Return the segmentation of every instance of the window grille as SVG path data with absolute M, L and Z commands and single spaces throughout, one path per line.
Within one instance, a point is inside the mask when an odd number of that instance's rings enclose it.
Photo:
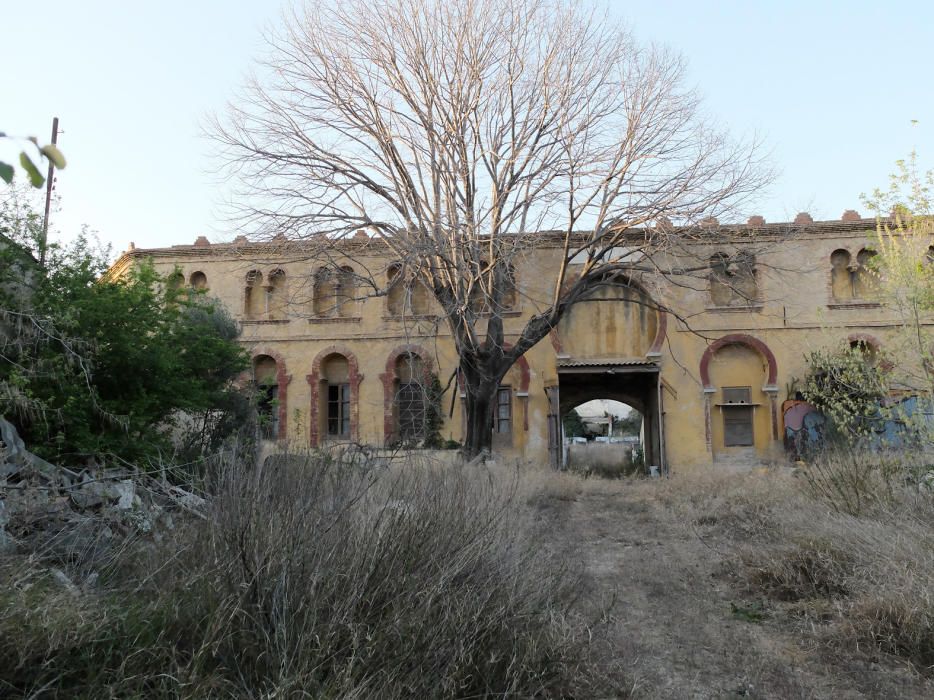
M 498 388 L 494 419 L 494 432 L 499 433 L 511 433 L 511 423 L 512 421 L 511 408 L 512 391 L 510 386 L 502 386 Z
M 329 436 L 349 438 L 350 432 L 350 384 L 343 384 L 328 384 L 328 393 L 327 430 Z

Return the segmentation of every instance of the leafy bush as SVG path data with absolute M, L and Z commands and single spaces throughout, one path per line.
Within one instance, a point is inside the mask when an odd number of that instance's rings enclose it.
M 809 354 L 806 359 L 809 370 L 802 392 L 806 400 L 825 416 L 835 434 L 828 437 L 846 440 L 865 437 L 870 434 L 873 424 L 884 418 L 883 403 L 888 394 L 884 365 L 868 355 L 866 349 L 858 346 L 838 351 L 816 351 Z
M 172 288 L 148 264 L 138 265 L 125 278 L 101 279 L 107 265 L 108 250 L 96 250 L 84 234 L 68 247 L 49 246 L 44 269 L 29 256 L 35 241 L 37 219 L 28 206 L 12 203 L 0 208 L 0 228 L 4 233 L 0 250 L 0 263 L 16 258 L 15 264 L 0 264 L 0 347 L 6 360 L 0 367 L 0 413 L 14 418 L 22 436 L 40 455 L 56 461 L 74 462 L 93 455 L 116 454 L 129 461 L 169 450 L 173 418 L 181 411 L 202 418 L 198 449 L 212 449 L 232 423 L 218 418 L 238 405 L 230 381 L 248 366 L 246 355 L 236 342 L 237 325 L 217 303 L 189 290 Z

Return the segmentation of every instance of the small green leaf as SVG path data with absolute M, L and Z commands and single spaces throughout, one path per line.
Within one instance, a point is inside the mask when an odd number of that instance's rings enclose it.
M 0 179 L 9 184 L 11 183 L 14 175 L 14 168 L 10 165 L 4 162 L 0 162 Z
M 40 150 L 54 165 L 54 166 L 60 170 L 66 168 L 66 161 L 62 153 L 55 145 L 50 144 L 42 147 Z
M 20 163 L 29 176 L 32 185 L 37 188 L 41 187 L 45 181 L 44 178 L 36 166 L 25 152 L 20 153 Z

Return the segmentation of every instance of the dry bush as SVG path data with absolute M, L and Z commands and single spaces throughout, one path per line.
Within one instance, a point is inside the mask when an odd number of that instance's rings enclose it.
M 905 478 L 908 473 L 905 467 L 906 455 L 890 452 L 880 452 L 842 447 L 830 447 L 818 453 L 803 470 L 808 489 L 814 497 L 823 501 L 837 512 L 859 515 L 875 508 L 893 503 L 900 480 Z
M 907 479 L 895 479 L 897 455 L 887 455 L 882 475 L 879 457 L 835 454 L 824 457 L 823 471 L 794 479 L 752 475 L 739 479 L 711 478 L 720 488 L 694 488 L 688 500 L 695 524 L 725 528 L 738 537 L 740 546 L 735 560 L 753 592 L 770 598 L 802 622 L 798 630 L 803 634 L 816 632 L 826 647 L 848 655 L 877 651 L 903 658 L 925 673 L 934 668 L 934 499 L 931 492 Z M 865 469 L 863 480 L 824 482 L 829 490 L 815 489 L 815 481 L 832 470 Z M 898 466 L 899 473 L 906 474 L 905 466 Z
M 702 472 L 682 476 L 658 483 L 654 495 L 681 518 L 690 531 L 725 557 L 725 574 L 739 579 L 752 600 L 763 597 L 785 612 L 800 636 L 819 642 L 828 653 L 844 659 L 886 653 L 909 662 L 921 673 L 934 671 L 934 491 L 915 476 L 916 455 L 892 453 L 886 455 L 846 454 L 839 451 L 822 456 L 816 469 L 812 463 L 800 470 L 771 469 L 739 475 Z M 729 549 L 719 547 L 724 540 L 732 544 Z
M 753 584 L 775 599 L 786 601 L 796 601 L 817 598 L 833 599 L 845 596 L 849 593 L 849 578 L 852 574 L 853 564 L 850 556 L 829 541 L 812 538 L 804 538 L 799 542 L 770 551 L 768 557 L 763 557 L 760 552 L 755 556 L 745 558 L 750 570 L 749 576 Z
M 226 459 L 214 466 L 208 520 L 188 523 L 164 546 L 136 550 L 137 563 L 96 591 L 64 591 L 44 570 L 23 579 L 5 571 L 0 616 L 0 695 L 30 695 L 186 697 L 414 697 L 555 696 L 609 694 L 585 659 L 590 630 L 569 612 L 578 590 L 578 579 L 539 541 L 530 519 L 516 504 L 517 484 L 482 468 L 376 467 L 366 460 L 287 454 L 257 467 L 242 459 Z
M 712 471 L 702 471 L 677 475 L 660 483 L 657 492 L 658 499 L 678 513 L 685 522 L 696 528 L 714 528 L 719 535 L 732 540 L 752 540 L 771 541 L 783 538 L 782 519 L 791 499 L 790 494 L 795 491 L 796 484 L 787 471 L 769 469 L 746 473 L 728 473 Z

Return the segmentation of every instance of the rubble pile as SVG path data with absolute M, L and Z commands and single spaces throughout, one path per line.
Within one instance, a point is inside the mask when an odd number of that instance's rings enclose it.
M 158 542 L 165 532 L 174 528 L 174 518 L 181 513 L 204 518 L 204 499 L 167 482 L 131 469 L 91 466 L 77 470 L 51 464 L 28 451 L 11 423 L 0 417 L 0 556 L 16 553 L 37 553 L 66 563 L 73 559 L 92 560 L 94 550 L 105 550 L 112 540 L 140 533 L 148 533 Z

